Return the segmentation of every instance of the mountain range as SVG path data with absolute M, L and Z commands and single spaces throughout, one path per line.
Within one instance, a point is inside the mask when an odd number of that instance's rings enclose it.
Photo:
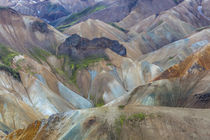
M 7 140 L 135 140 L 169 140 L 175 140 L 179 139 L 188 140 L 194 139 L 205 140 L 210 139 L 210 109 L 210 17 L 210 0 L 0 0 L 0 9 L 0 139 Z

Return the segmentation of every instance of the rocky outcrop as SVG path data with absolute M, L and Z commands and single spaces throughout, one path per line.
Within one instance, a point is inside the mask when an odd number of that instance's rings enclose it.
M 32 28 L 33 32 L 34 32 L 38 31 L 42 33 L 49 33 L 48 25 L 46 23 L 38 21 L 36 21 L 32 23 Z
M 111 24 L 109 24 L 99 20 L 88 19 L 88 20 L 77 24 L 71 27 L 66 28 L 63 32 L 69 35 L 77 34 L 82 37 L 87 39 L 92 40 L 95 38 L 99 38 L 104 37 L 112 40 L 116 40 L 123 45 L 126 49 L 127 57 L 134 59 L 135 59 L 141 55 L 143 54 L 139 51 L 138 47 L 133 47 L 133 45 L 138 46 L 134 44 L 132 44 L 129 40 L 129 36 L 127 33 L 128 31 L 113 23 Z
M 66 39 L 64 43 L 59 46 L 59 54 L 65 54 L 71 57 L 78 59 L 82 59 L 88 57 L 93 57 L 91 56 L 98 57 L 105 57 L 105 49 L 109 48 L 110 49 L 117 54 L 122 56 L 126 56 L 126 50 L 124 46 L 120 44 L 119 43 L 119 42 L 105 38 L 96 38 L 92 40 L 89 40 L 85 38 L 81 38 L 81 37 L 75 34 L 73 34 L 73 35 Z

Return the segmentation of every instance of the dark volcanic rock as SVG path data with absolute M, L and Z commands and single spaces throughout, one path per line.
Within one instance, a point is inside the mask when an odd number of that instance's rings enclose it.
M 105 49 L 108 48 L 119 55 L 124 56 L 126 56 L 126 48 L 117 41 L 108 39 L 103 37 L 104 38 L 96 38 L 92 40 L 91 40 L 84 38 L 83 38 L 76 34 L 73 34 L 73 35 L 66 39 L 66 40 L 59 48 L 59 54 L 65 54 L 70 56 L 74 58 L 81 59 L 86 57 L 95 56 L 100 57 L 105 56 Z
M 203 102 L 209 102 L 210 100 L 210 93 L 207 93 L 203 94 L 196 94 L 195 96 L 198 101 Z
M 38 31 L 42 33 L 48 33 L 49 32 L 48 25 L 44 22 L 36 21 L 32 23 L 32 28 L 33 32 Z

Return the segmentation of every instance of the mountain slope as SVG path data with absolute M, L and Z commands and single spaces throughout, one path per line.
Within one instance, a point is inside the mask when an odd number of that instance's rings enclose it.
M 1 96 L 0 103 L 1 108 L 0 113 L 1 118 L 0 119 L 1 124 L 0 127 L 1 132 L 7 134 L 13 130 L 16 129 L 24 128 L 32 122 L 39 119 L 47 118 L 51 115 L 56 113 L 65 112 L 73 109 L 80 108 L 86 108 L 92 107 L 92 103 L 84 98 L 80 96 L 75 92 L 70 89 L 68 84 L 66 85 L 62 84 L 63 79 L 60 79 L 54 72 L 47 63 L 47 56 L 34 60 L 29 57 L 25 55 L 20 55 L 19 53 L 12 50 L 8 47 L 0 45 L 0 96 Z M 36 62 L 39 60 L 41 62 Z
M 210 21 L 199 12 L 198 7 L 205 2 L 193 1 L 183 1 L 183 2 L 176 6 L 172 8 L 153 15 L 146 18 L 140 21 L 132 21 L 132 19 L 128 20 L 130 22 L 134 24 L 128 28 L 123 26 L 123 24 L 119 23 L 118 25 L 123 28 L 128 29 L 129 31 L 128 35 L 131 37 L 129 43 L 130 41 L 131 48 L 140 52 L 140 54 L 145 54 L 149 52 L 151 52 L 177 40 L 185 38 L 191 34 L 197 29 L 201 28 L 201 30 L 203 26 L 208 26 L 210 23 Z
M 145 139 L 150 140 L 155 139 L 159 140 L 166 139 L 176 140 L 177 139 L 208 139 L 209 135 L 208 129 L 210 121 L 208 115 L 209 117 L 209 110 L 187 109 L 189 110 L 184 109 L 156 107 L 145 107 L 134 105 L 129 105 L 123 108 L 117 107 L 107 107 L 99 108 L 88 110 L 84 110 L 69 112 L 62 114 L 58 114 L 51 117 L 47 120 L 34 122 L 25 129 L 15 131 L 6 137 L 5 140 L 13 140 L 18 139 L 27 140 L 28 138 L 36 140 L 46 139 L 46 140 L 67 139 L 69 138 L 74 139 L 99 140 L 97 139 L 118 140 L 118 139 L 125 140 L 130 139 L 134 140 Z M 61 131 L 57 131 L 58 128 Z
M 175 2 L 177 1 L 169 0 L 165 0 L 161 1 L 155 0 L 138 0 L 136 5 L 127 17 L 126 17 L 119 23 L 121 27 L 126 28 L 124 29 L 129 29 L 136 24 L 148 17 L 152 15 L 158 14 L 163 11 L 167 10 L 175 6 L 180 2 L 182 2 L 182 0 Z
M 204 54 L 209 52 L 205 48 L 209 41 L 209 28 L 194 34 L 186 39 L 180 40 L 165 46 L 158 50 L 148 54 L 141 56 L 137 64 L 132 66 L 124 62 L 124 68 L 122 68 L 125 73 L 123 81 L 125 86 L 126 84 L 132 92 L 128 92 L 128 94 L 124 95 L 118 99 L 112 101 L 108 104 L 112 105 L 120 103 L 125 104 L 129 101 L 134 101 L 130 103 L 137 103 L 145 105 L 151 105 L 182 106 L 187 106 L 186 100 L 191 98 L 191 94 L 197 94 L 205 92 L 204 90 L 200 91 L 202 88 L 200 90 L 199 86 L 204 85 L 208 88 L 208 82 L 203 82 L 208 79 L 209 74 L 207 69 L 200 73 L 199 71 L 199 67 L 193 67 L 192 74 L 195 70 L 195 75 L 190 74 L 186 76 L 174 77 L 168 77 L 158 81 L 151 82 L 160 75 L 164 76 L 168 71 L 168 74 L 178 74 L 179 72 L 174 71 L 173 67 L 181 66 L 181 68 L 188 70 L 188 64 L 189 60 L 197 53 L 202 54 L 200 50 L 205 49 Z M 152 64 L 156 66 L 154 67 L 145 66 L 145 69 L 141 70 L 145 73 L 139 75 L 137 65 L 142 64 L 140 63 Z M 187 103 L 189 103 L 188 107 L 198 107 L 192 105 L 192 100 Z M 204 104 L 199 107 L 201 108 L 205 107 L 209 108 L 208 104 Z M 204 60 L 208 63 L 209 57 Z M 156 71 L 158 66 L 161 71 Z M 198 68 L 199 73 L 196 73 L 196 68 Z M 176 104 L 178 100 L 182 103 Z M 193 59 L 192 61 L 198 59 Z M 129 97 L 132 95 L 134 97 Z M 189 66 L 191 66 L 190 62 Z M 142 78 L 144 75 L 144 79 Z M 181 64 L 184 63 L 184 65 Z
M 0 42 L 5 45 L 7 45 L 20 52 L 28 53 L 28 50 L 34 51 L 32 50 L 37 47 L 42 48 L 48 50 L 52 52 L 55 51 L 53 47 L 56 46 L 62 42 L 62 41 L 67 37 L 56 30 L 52 27 L 48 25 L 44 22 L 36 18 L 27 16 L 23 16 L 18 13 L 15 11 L 9 8 L 1 8 L 0 11 Z
M 65 29 L 64 32 L 65 33 L 70 35 L 75 34 L 77 34 L 81 36 L 82 37 L 87 38 L 93 40 L 91 39 L 97 38 L 104 37 L 108 38 L 112 40 L 124 41 L 128 40 L 128 38 L 126 34 L 122 31 L 117 28 L 112 26 L 112 25 L 107 24 L 99 20 L 88 19 L 88 20 L 77 24 L 71 27 Z

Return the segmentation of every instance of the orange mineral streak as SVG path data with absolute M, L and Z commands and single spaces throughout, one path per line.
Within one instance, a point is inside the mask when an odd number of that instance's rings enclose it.
M 28 129 L 20 129 L 13 132 L 9 134 L 6 138 L 8 140 L 29 140 L 35 137 L 40 128 L 41 124 L 41 121 L 35 121 L 35 122 L 31 124 L 26 128 Z
M 210 70 L 210 44 L 209 44 L 203 48 L 199 51 L 188 57 L 182 62 L 173 66 L 172 67 L 168 69 L 159 76 L 154 79 L 153 81 L 164 79 L 169 79 L 173 78 L 182 77 L 188 74 L 189 73 L 189 69 L 193 67 L 192 66 L 196 64 L 198 66 L 200 66 L 196 69 L 201 72 L 201 71 L 205 70 Z

